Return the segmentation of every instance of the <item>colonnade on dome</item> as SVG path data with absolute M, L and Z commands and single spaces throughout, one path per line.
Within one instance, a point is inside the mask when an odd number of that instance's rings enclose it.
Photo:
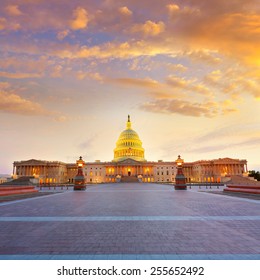
M 116 147 L 114 150 L 114 157 L 113 161 L 115 162 L 119 162 L 124 160 L 128 158 L 130 158 L 134 160 L 142 162 L 145 161 L 144 154 L 144 148 L 142 147 L 142 143 L 137 133 L 132 129 L 132 125 L 130 120 L 130 116 L 128 114 L 128 119 L 126 125 L 126 130 L 122 131 L 116 143 Z
M 122 149 L 118 151 L 114 151 L 115 159 L 120 158 L 134 157 L 135 158 L 144 158 L 144 152 L 129 148 L 125 148 L 127 149 Z

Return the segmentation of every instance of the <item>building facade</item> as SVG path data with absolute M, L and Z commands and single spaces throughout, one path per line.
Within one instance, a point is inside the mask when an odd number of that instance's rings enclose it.
M 125 129 L 120 135 L 117 141 L 114 151 L 114 159 L 110 162 L 102 162 L 98 160 L 94 162 L 86 162 L 84 168 L 84 175 L 87 183 L 104 183 L 127 182 L 154 182 L 167 183 L 174 182 L 177 171 L 176 161 L 166 162 L 159 160 L 156 162 L 145 160 L 145 152 L 138 134 L 132 128 L 131 120 L 129 115 Z M 247 162 L 244 158 L 243 160 L 227 158 L 220 158 L 211 160 L 201 160 L 193 162 L 184 162 L 183 167 L 184 174 L 188 182 L 223 182 L 228 177 L 234 175 L 246 175 L 248 171 L 247 168 Z M 13 171 L 14 177 L 29 176 L 33 176 L 38 179 L 40 184 L 55 184 L 74 183 L 74 178 L 77 173 L 77 168 L 76 163 L 65 163 L 58 161 L 47 161 L 31 159 L 26 161 L 15 161 L 13 165 Z

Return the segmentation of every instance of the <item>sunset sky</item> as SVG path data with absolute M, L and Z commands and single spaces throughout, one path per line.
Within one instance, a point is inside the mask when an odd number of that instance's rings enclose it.
M 113 159 L 113 149 L 120 133 L 125 127 L 127 115 L 131 115 L 132 125 L 142 139 L 146 160 L 156 160 L 174 161 L 179 154 L 187 161 L 225 157 L 247 159 L 249 169 L 260 169 L 260 0 L 175 0 L 127 0 L 123 1 L 109 0 L 51 0 L 1 0 L 0 19 L 0 173 L 11 174 L 13 161 L 30 159 L 55 160 L 66 162 L 74 162 L 81 155 L 85 161 L 109 161 Z

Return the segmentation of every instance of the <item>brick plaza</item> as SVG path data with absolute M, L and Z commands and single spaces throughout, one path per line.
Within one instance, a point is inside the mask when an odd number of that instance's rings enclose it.
M 255 259 L 260 260 L 260 200 L 246 199 L 190 190 L 184 191 L 175 191 L 173 186 L 156 184 L 125 183 L 88 186 L 86 191 L 75 192 L 71 191 L 17 201 L 5 202 L 0 204 L 0 259 Z

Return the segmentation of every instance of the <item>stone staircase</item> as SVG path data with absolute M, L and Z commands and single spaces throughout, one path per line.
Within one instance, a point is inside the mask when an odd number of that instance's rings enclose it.
M 31 180 L 35 178 L 32 176 L 24 176 L 20 177 L 11 181 L 0 184 L 0 186 L 29 186 L 33 185 L 31 181 Z
M 0 196 L 8 196 L 22 194 L 29 194 L 39 192 L 32 186 L 19 186 L 15 185 L 17 186 L 0 186 Z
M 123 176 L 122 175 L 121 180 L 120 182 L 123 183 L 138 183 L 139 181 L 137 177 L 135 176 Z
M 224 192 L 242 193 L 253 194 L 255 194 L 260 195 L 260 186 L 250 186 L 246 185 L 248 186 L 238 185 L 227 185 L 227 188 L 224 189 Z
M 25 176 L 14 180 L 0 184 L 0 196 L 8 196 L 22 194 L 28 194 L 37 192 L 39 191 L 35 189 L 30 180 L 34 178 L 34 177 Z
M 252 179 L 249 179 L 252 177 L 245 177 L 237 175 L 232 175 L 230 180 L 225 183 L 228 185 L 234 184 L 237 185 L 248 185 L 253 186 L 251 185 L 260 186 L 260 182 L 258 181 L 256 181 Z
M 230 181 L 227 182 L 227 186 L 224 190 L 224 192 L 238 193 L 255 194 L 260 195 L 260 182 L 249 179 L 249 178 L 236 175 L 232 176 Z

